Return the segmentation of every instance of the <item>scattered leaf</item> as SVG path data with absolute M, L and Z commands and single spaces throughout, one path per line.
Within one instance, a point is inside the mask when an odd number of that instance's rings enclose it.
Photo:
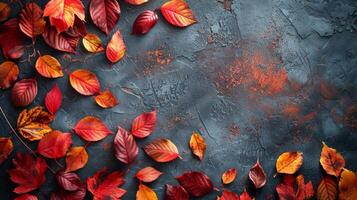
M 49 55 L 45 55 L 43 56 L 39 56 L 36 62 L 35 67 L 38 73 L 42 76 L 48 78 L 56 78 L 63 77 L 63 72 L 61 66 L 61 65 L 58 60 L 54 57 Z
M 156 110 L 149 112 L 145 112 L 135 118 L 132 123 L 132 129 L 131 131 L 134 136 L 140 138 L 144 138 L 148 136 L 152 133 L 155 128 L 157 119 L 157 114 Z
M 83 95 L 93 95 L 99 93 L 100 89 L 100 84 L 95 74 L 87 70 L 83 69 L 78 69 L 71 73 L 69 77 L 71 86 L 79 93 Z
M 120 8 L 119 3 L 115 0 L 91 0 L 89 7 L 89 12 L 94 24 L 102 31 L 109 35 L 110 31 L 113 29 L 120 17 Z
M 18 19 L 14 18 L 13 18 L 0 25 L 0 45 L 1 47 L 5 58 L 16 59 L 20 58 L 24 53 L 23 35 L 19 27 Z
M 140 170 L 136 173 L 136 178 L 143 182 L 152 182 L 159 178 L 160 175 L 162 175 L 162 173 L 154 168 L 152 167 L 146 167 Z
M 117 105 L 118 104 L 118 100 L 117 99 L 109 90 L 104 90 L 106 91 L 100 92 L 100 94 L 95 97 L 95 100 L 98 105 L 103 108 L 111 108 Z
M 86 192 L 86 184 L 82 182 L 78 190 L 74 191 L 69 191 L 62 189 L 60 189 L 56 192 L 51 194 L 51 199 L 49 200 L 82 200 L 85 198 Z
M 110 62 L 115 63 L 122 59 L 124 56 L 126 49 L 126 47 L 121 34 L 119 31 L 116 31 L 113 35 L 107 46 L 106 51 L 106 56 Z
M 278 194 L 280 200 L 290 200 L 292 199 L 297 200 L 301 200 L 310 199 L 314 194 L 314 190 L 311 181 L 310 181 L 306 184 L 305 185 L 304 178 L 302 175 L 297 176 L 295 181 L 294 175 L 289 174 L 285 174 L 283 178 L 283 181 L 277 185 L 276 190 Z M 295 188 L 294 184 L 296 180 L 297 186 L 297 192 L 295 192 Z
M 235 168 L 231 168 L 227 170 L 226 170 L 223 174 L 221 178 L 224 185 L 225 184 L 229 184 L 231 183 L 236 179 L 237 171 Z
M 333 177 L 328 175 L 324 175 L 321 179 L 317 189 L 317 199 L 320 200 L 333 200 L 337 199 L 338 188 L 336 178 Z
M 191 195 L 195 197 L 201 197 L 209 193 L 213 190 L 213 185 L 210 179 L 207 175 L 202 172 L 198 172 L 194 171 L 192 172 L 187 172 L 177 177 L 176 178 L 182 187 L 184 187 L 187 192 Z
M 341 174 L 341 176 L 339 182 L 339 200 L 356 200 L 357 198 L 357 173 L 355 173 L 349 170 L 345 169 L 344 169 Z
M 235 193 L 225 189 L 224 191 L 223 189 L 222 196 L 217 198 L 217 200 L 239 200 L 239 195 Z
M 206 144 L 204 139 L 201 135 L 196 132 L 193 132 L 193 133 L 190 140 L 189 145 L 193 153 L 194 154 L 199 157 L 200 160 L 202 160 L 206 149 Z
M 298 185 L 298 190 L 296 195 L 298 200 L 303 200 L 312 198 L 314 195 L 314 191 L 313 186 L 311 181 L 305 184 L 304 177 L 303 175 L 299 175 L 296 177 L 297 187 Z
M 22 195 L 21 195 L 15 198 L 14 200 L 38 200 L 37 196 L 30 194 L 24 194 Z
M 48 45 L 53 48 L 61 51 L 73 53 L 76 51 L 77 45 L 79 41 L 80 37 L 74 37 L 69 34 L 65 32 L 61 33 L 57 32 L 57 30 L 52 26 L 46 25 L 45 30 L 42 35 L 44 40 L 46 43 Z
M 111 199 L 116 200 L 121 198 L 126 192 L 124 189 L 118 187 L 125 183 L 124 178 L 124 174 L 116 171 L 111 173 L 106 176 L 105 169 L 104 169 L 97 172 L 91 177 L 87 178 L 87 183 L 88 191 L 90 191 L 96 200 L 105 199 Z
M 37 81 L 34 79 L 23 79 L 15 83 L 14 87 L 12 88 L 11 95 L 12 103 L 16 106 L 26 106 L 32 103 L 36 96 L 38 91 L 37 86 Z
M 114 147 L 115 157 L 122 162 L 126 164 L 130 164 L 134 162 L 138 154 L 138 147 L 132 135 L 127 132 L 124 128 L 118 127 L 118 130 L 114 140 Z
M 264 170 L 260 164 L 259 160 L 257 160 L 256 164 L 253 166 L 251 168 L 249 172 L 249 177 L 252 182 L 253 182 L 256 189 L 262 188 L 266 183 L 267 178 L 265 173 Z
M 96 53 L 104 51 L 104 50 L 101 39 L 95 34 L 92 34 L 90 33 L 84 36 L 82 42 L 85 49 L 89 52 Z
M 78 190 L 81 186 L 81 181 L 78 175 L 74 173 L 67 172 L 61 171 L 60 171 L 56 173 L 56 178 L 58 185 L 60 185 L 64 190 L 69 191 L 74 191 Z
M 241 195 L 240 195 L 239 199 L 242 200 L 254 200 L 245 189 Z
M 10 6 L 6 3 L 2 2 L 0 2 L 0 22 L 2 22 L 8 19 L 10 15 L 11 10 Z
M 67 36 L 73 37 L 78 39 L 83 37 L 87 34 L 87 30 L 84 22 L 80 20 L 80 19 L 76 17 L 74 23 L 73 27 L 71 27 L 65 32 Z
M 0 165 L 6 160 L 13 150 L 13 144 L 11 138 L 0 137 Z
M 21 11 L 19 19 L 19 26 L 22 32 L 26 35 L 31 38 L 35 38 L 38 35 L 42 34 L 44 31 L 46 23 L 42 16 L 43 12 L 41 8 L 34 2 L 29 2 L 31 3 L 26 4 L 25 8 Z
M 294 174 L 301 166 L 303 162 L 303 153 L 299 152 L 286 152 L 282 154 L 281 154 L 277 160 L 276 163 L 276 169 L 278 173 L 290 174 Z
M 95 117 L 91 116 L 87 116 L 82 119 L 75 125 L 74 130 L 81 138 L 87 141 L 97 141 L 101 140 L 110 134 L 111 134 L 111 132 L 101 120 Z
M 57 84 L 55 84 L 51 90 L 46 94 L 45 101 L 45 105 L 48 111 L 53 115 L 55 115 L 59 108 L 60 108 L 62 100 L 62 94 Z
M 150 188 L 148 186 L 144 186 L 146 185 L 140 183 L 139 186 L 139 188 L 136 194 L 136 200 L 158 200 L 156 193 Z
M 171 185 L 167 184 L 165 185 L 166 189 L 165 196 L 165 200 L 189 200 L 189 195 L 185 189 L 181 186 L 180 185 L 176 186 Z
M 81 146 L 77 146 L 79 147 L 73 147 L 68 150 L 66 157 L 66 172 L 75 171 L 82 168 L 87 164 L 88 160 L 88 154 L 85 148 Z
M 125 0 L 126 3 L 133 5 L 141 5 L 149 1 L 150 0 Z
M 137 16 L 136 20 L 134 22 L 132 30 L 132 34 L 136 34 L 137 35 L 141 34 L 145 34 L 151 30 L 153 26 L 155 26 L 158 20 L 158 15 L 154 12 L 149 10 L 145 10 Z
M 62 133 L 59 131 L 55 130 L 43 137 L 40 141 L 38 145 L 38 152 L 43 156 L 47 158 L 55 159 L 59 158 L 64 157 L 68 149 L 72 143 L 71 134 L 69 133 Z
M 10 87 L 17 79 L 19 74 L 19 69 L 16 63 L 15 63 L 11 61 L 6 61 L 0 64 L 0 89 L 6 89 Z
M 328 174 L 334 176 L 339 177 L 340 174 L 345 166 L 345 161 L 342 155 L 339 153 L 334 149 L 329 147 L 323 142 L 323 147 L 321 153 L 320 159 L 320 163 L 323 168 L 326 172 Z
M 173 143 L 168 139 L 157 139 L 152 142 L 144 147 L 145 152 L 154 160 L 158 162 L 169 162 L 179 157 L 179 154 L 177 148 L 174 143 Z
M 180 27 L 185 27 L 193 24 L 197 22 L 195 16 L 194 16 L 192 11 L 184 0 L 170 0 L 162 5 L 161 8 L 161 12 L 164 17 L 166 21 L 175 26 Z

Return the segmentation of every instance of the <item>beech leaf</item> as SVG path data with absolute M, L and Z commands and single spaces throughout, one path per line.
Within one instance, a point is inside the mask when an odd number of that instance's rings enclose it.
M 278 173 L 290 174 L 294 174 L 301 166 L 303 162 L 303 153 L 299 152 L 285 152 L 279 156 L 276 162 L 276 169 Z
M 132 135 L 127 132 L 124 128 L 118 127 L 118 130 L 114 140 L 114 147 L 115 157 L 122 162 L 126 164 L 130 164 L 134 162 L 138 154 L 138 147 Z
M 0 89 L 6 89 L 10 87 L 17 79 L 19 74 L 19 69 L 16 63 L 15 63 L 11 61 L 6 61 L 0 64 Z
M 187 192 L 191 195 L 195 197 L 201 197 L 209 193 L 213 190 L 213 185 L 210 179 L 207 175 L 202 172 L 192 171 L 194 172 L 187 172 L 177 177 L 176 178 L 182 187 L 184 187 Z
M 100 107 L 105 108 L 111 108 L 117 105 L 118 104 L 118 100 L 108 89 L 104 91 L 99 93 L 100 94 L 95 97 L 96 104 L 97 103 Z
M 206 144 L 204 139 L 201 135 L 196 132 L 193 132 L 193 133 L 190 140 L 189 145 L 193 153 L 194 154 L 201 160 L 202 160 L 206 149 Z
M 340 177 L 339 176 L 345 166 L 345 161 L 342 155 L 339 153 L 334 149 L 329 147 L 324 143 L 323 142 L 323 147 L 321 153 L 320 159 L 320 163 L 323 168 L 326 172 L 327 174 L 332 175 L 336 177 Z
M 134 136 L 140 138 L 144 138 L 148 136 L 154 131 L 156 124 L 157 118 L 157 114 L 156 110 L 149 112 L 145 112 L 135 118 L 132 123 L 132 127 L 131 131 Z
M 24 48 L 23 40 L 24 36 L 21 31 L 19 27 L 19 23 L 17 19 L 13 18 L 0 25 L 0 45 L 1 47 L 5 58 L 16 59 L 20 58 L 24 53 Z
M 179 154 L 177 148 L 174 143 L 173 143 L 168 139 L 157 139 L 152 142 L 144 147 L 144 151 L 154 160 L 157 162 L 169 162 L 179 157 Z
M 45 101 L 45 105 L 48 111 L 53 115 L 55 115 L 59 108 L 60 108 L 62 100 L 62 94 L 57 84 L 55 84 L 51 90 L 46 94 Z
M 112 133 L 102 121 L 98 118 L 91 116 L 87 116 L 82 119 L 75 125 L 74 130 L 81 138 L 87 141 L 97 141 L 101 140 L 107 136 Z
M 150 0 L 125 0 L 126 3 L 133 5 L 141 5 L 149 1 Z
M 43 156 L 47 158 L 55 159 L 59 158 L 64 157 L 68 149 L 72 143 L 71 134 L 69 133 L 62 133 L 56 130 L 49 133 L 43 137 L 40 141 L 38 145 L 38 152 Z
M 194 16 L 192 11 L 184 0 L 170 0 L 162 5 L 161 8 L 161 12 L 164 17 L 166 21 L 175 26 L 180 27 L 185 27 L 193 24 L 197 22 L 195 16 Z
M 49 55 L 42 55 L 44 56 L 39 56 L 36 62 L 35 67 L 38 73 L 42 76 L 48 78 L 56 78 L 63 77 L 63 72 L 61 66 L 61 65 L 58 60 L 54 57 Z
M 266 183 L 267 178 L 265 173 L 264 170 L 260 164 L 259 160 L 257 160 L 256 164 L 253 166 L 251 168 L 249 172 L 249 177 L 250 179 L 253 183 L 256 189 L 262 188 Z
M 68 150 L 66 157 L 66 172 L 74 171 L 82 168 L 87 164 L 88 160 L 88 154 L 85 148 L 81 146 L 77 146 L 79 147 L 73 147 Z
M 15 83 L 15 84 L 11 91 L 11 95 L 12 103 L 16 106 L 26 106 L 32 103 L 34 100 L 37 94 L 38 90 L 37 86 L 37 82 L 36 80 L 31 78 L 32 79 L 23 79 Z
M 233 182 L 236 178 L 237 174 L 237 170 L 235 168 L 231 168 L 227 170 L 222 174 L 222 179 L 221 177 L 223 184 L 229 184 Z
M 70 74 L 69 78 L 71 86 L 79 93 L 83 95 L 93 95 L 99 93 L 100 89 L 100 84 L 95 74 L 87 70 L 83 69 L 78 69 L 76 70 Z
M 119 3 L 115 0 L 91 0 L 89 7 L 89 12 L 94 24 L 102 31 L 109 35 L 110 31 L 113 29 L 120 17 L 120 8 Z
M 74 37 L 65 32 L 61 33 L 57 32 L 57 30 L 52 26 L 46 25 L 45 30 L 42 35 L 44 40 L 49 46 L 53 48 L 61 51 L 73 53 L 75 52 L 80 38 L 78 36 Z
M 158 15 L 154 12 L 149 10 L 145 10 L 137 16 L 136 20 L 134 22 L 132 30 L 132 34 L 136 34 L 137 35 L 141 34 L 145 34 L 151 30 L 156 24 L 158 20 Z
M 106 49 L 106 56 L 110 62 L 115 63 L 122 59 L 123 58 L 126 51 L 126 47 L 121 34 L 119 31 L 116 31 L 112 36 L 112 37 L 109 42 Z
M 127 192 L 123 189 L 119 188 L 119 186 L 123 185 L 125 181 L 124 180 L 124 174 L 116 171 L 106 175 L 106 170 L 104 169 L 99 171 L 98 171 L 92 176 L 94 177 L 89 177 L 87 180 L 87 185 L 88 191 L 90 191 L 94 197 L 94 199 L 112 199 L 114 200 L 119 199 Z
M 137 172 L 135 176 L 141 181 L 144 182 L 152 182 L 159 178 L 160 175 L 162 175 L 162 173 L 154 168 L 152 167 L 145 167 Z

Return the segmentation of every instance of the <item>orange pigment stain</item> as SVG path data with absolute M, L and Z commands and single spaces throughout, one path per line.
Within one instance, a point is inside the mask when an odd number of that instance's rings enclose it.
M 168 50 L 163 47 L 159 47 L 158 49 L 146 51 L 145 54 L 143 62 L 144 67 L 143 68 L 143 72 L 141 72 L 145 75 L 151 75 L 157 72 L 161 72 L 167 70 L 167 66 L 171 63 L 174 58 L 173 57 Z
M 297 119 L 299 117 L 300 113 L 300 107 L 298 105 L 294 104 L 289 104 L 284 107 L 282 112 L 284 116 L 294 119 Z

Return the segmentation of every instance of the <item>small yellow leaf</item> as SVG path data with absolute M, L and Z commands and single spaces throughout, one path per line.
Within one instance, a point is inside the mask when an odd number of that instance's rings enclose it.
M 104 50 L 101 39 L 95 34 L 88 33 L 83 39 L 82 42 L 85 49 L 89 52 L 96 53 L 104 51 Z
M 136 194 L 136 200 L 158 200 L 156 193 L 150 188 L 140 183 L 139 185 L 139 189 Z
M 193 153 L 194 154 L 199 157 L 200 160 L 202 160 L 206 149 L 206 145 L 205 141 L 201 135 L 194 131 L 191 137 L 190 142 L 189 144 L 191 149 Z

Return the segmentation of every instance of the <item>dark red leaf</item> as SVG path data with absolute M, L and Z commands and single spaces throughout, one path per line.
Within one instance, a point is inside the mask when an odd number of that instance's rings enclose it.
M 91 0 L 90 7 L 89 9 L 91 17 L 94 23 L 97 27 L 108 35 L 109 35 L 110 31 L 112 30 L 119 19 L 120 17 L 120 8 L 119 3 L 115 0 Z
M 256 164 L 251 168 L 249 172 L 249 176 L 250 180 L 254 183 L 256 189 L 263 187 L 266 183 L 266 175 L 262 167 L 259 162 L 259 160 L 257 160 Z
M 15 198 L 14 200 L 38 200 L 37 196 L 30 194 L 24 194 L 22 195 L 21 195 Z
M 0 45 L 4 54 L 5 58 L 17 59 L 21 57 L 22 56 L 24 52 L 24 48 L 23 39 L 24 36 L 19 28 L 19 24 L 18 20 L 15 18 L 7 21 L 3 24 L 0 27 Z
M 138 147 L 132 135 L 127 132 L 124 128 L 118 127 L 118 130 L 116 136 L 114 140 L 114 149 L 116 158 L 122 162 L 126 164 L 130 164 L 134 162 L 138 154 Z
M 71 27 L 65 32 L 68 36 L 73 37 L 84 37 L 87 33 L 86 27 L 84 21 L 81 20 L 77 17 L 75 17 L 75 19 L 73 27 Z
M 221 200 L 239 200 L 239 195 L 235 193 L 228 190 L 225 190 L 222 192 L 222 196 L 218 199 Z
M 45 101 L 45 105 L 48 111 L 53 115 L 57 112 L 61 105 L 62 99 L 62 94 L 57 84 L 55 84 L 51 90 L 46 94 Z
M 37 81 L 34 79 L 23 79 L 15 83 L 14 87 L 12 89 L 11 93 L 12 103 L 16 106 L 26 106 L 32 103 L 36 96 L 38 91 L 37 85 Z
M 276 190 L 278 194 L 280 200 L 294 200 L 296 199 L 294 189 L 294 182 L 295 180 L 293 175 L 285 174 L 287 175 L 284 175 L 282 183 L 279 183 L 276 188 Z
M 132 129 L 131 131 L 134 136 L 140 138 L 144 138 L 150 135 L 153 131 L 156 125 L 157 115 L 157 113 L 155 109 L 154 111 L 145 113 L 143 113 L 135 118 L 132 123 Z
M 45 25 L 46 23 L 42 16 L 43 15 L 43 11 L 42 10 L 35 2 L 31 2 L 31 3 L 26 4 L 25 8 L 21 11 L 19 21 L 19 26 L 21 30 L 21 31 L 29 37 L 33 38 L 43 33 L 44 31 Z
M 80 179 L 78 175 L 74 173 L 68 172 L 69 173 L 62 171 L 58 171 L 56 175 L 56 179 L 59 186 L 60 185 L 64 190 L 71 191 L 75 191 L 79 190 L 82 184 Z
M 145 10 L 147 11 L 144 11 L 138 15 L 133 25 L 132 32 L 132 34 L 145 34 L 150 31 L 152 27 L 156 24 L 158 19 L 158 15 L 154 12 L 149 10 Z
M 68 191 L 61 189 L 60 189 L 56 192 L 51 194 L 51 196 L 50 200 L 83 200 L 86 194 L 86 184 L 84 183 L 82 183 L 79 188 L 78 190 L 74 191 Z
M 184 187 L 189 194 L 195 197 L 201 197 L 207 194 L 213 190 L 213 185 L 210 179 L 207 175 L 202 172 L 198 172 L 195 171 L 191 172 L 187 172 L 177 177 L 176 178 L 182 187 Z
M 247 191 L 246 190 L 245 188 L 242 194 L 241 194 L 239 199 L 242 200 L 255 200 L 252 198 L 251 197 Z
M 181 186 L 180 185 L 176 186 L 171 185 L 167 184 L 166 185 L 165 200 L 189 200 L 189 195 L 185 189 Z
M 74 53 L 76 50 L 76 48 L 80 38 L 78 37 L 73 37 L 66 33 L 67 32 L 59 33 L 58 33 L 55 27 L 48 25 L 47 24 L 44 32 L 42 35 L 44 39 L 45 42 L 51 47 L 58 50 L 67 52 Z

